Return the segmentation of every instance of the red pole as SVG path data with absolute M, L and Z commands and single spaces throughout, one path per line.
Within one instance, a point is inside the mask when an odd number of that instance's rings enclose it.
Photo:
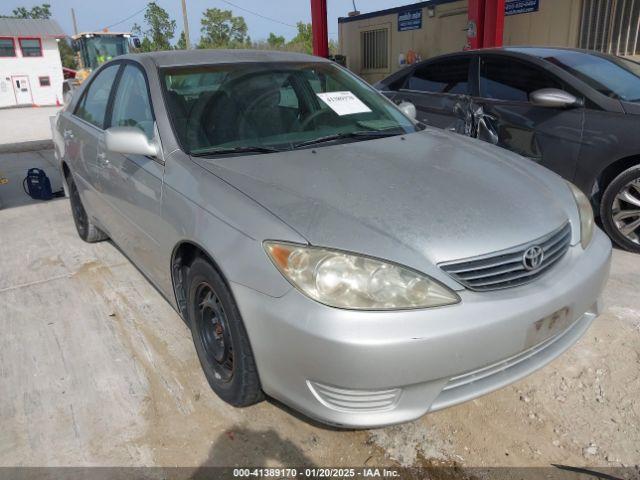
M 503 44 L 504 22 L 505 0 L 485 0 L 485 18 L 483 47 L 501 47 Z
M 327 5 L 326 0 L 311 0 L 312 24 L 313 46 L 313 54 L 325 58 L 329 56 L 328 39 L 327 10 Z
M 469 22 L 467 28 L 468 44 L 468 48 L 473 49 L 478 49 L 483 47 L 484 35 L 485 11 L 485 0 L 468 0 L 468 18 Z

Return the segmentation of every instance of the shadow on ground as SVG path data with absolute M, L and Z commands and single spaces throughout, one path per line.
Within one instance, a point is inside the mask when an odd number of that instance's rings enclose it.
M 300 448 L 291 441 L 280 436 L 275 430 L 271 429 L 264 431 L 256 431 L 245 428 L 227 430 L 217 438 L 211 447 L 208 458 L 194 474 L 193 479 L 210 478 L 210 467 L 303 467 L 313 467 L 313 462 Z

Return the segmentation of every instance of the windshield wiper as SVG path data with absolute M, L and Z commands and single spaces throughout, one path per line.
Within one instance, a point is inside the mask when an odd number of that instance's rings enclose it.
M 334 134 L 321 137 L 296 144 L 292 147 L 295 149 L 303 148 L 309 146 L 343 139 L 362 138 L 380 138 L 400 135 L 405 132 L 394 131 L 396 132 L 370 130 L 372 131 L 360 131 Z
M 192 151 L 190 155 L 195 156 L 222 155 L 226 154 L 249 153 L 273 153 L 282 152 L 282 150 L 273 147 L 259 146 L 237 146 L 239 147 L 219 148 L 215 148 L 201 149 L 197 151 Z

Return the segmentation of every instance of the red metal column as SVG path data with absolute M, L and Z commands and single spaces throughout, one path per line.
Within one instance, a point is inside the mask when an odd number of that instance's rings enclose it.
M 467 28 L 468 44 L 468 48 L 475 49 L 482 48 L 483 44 L 484 36 L 485 3 L 485 0 L 468 0 L 468 18 L 469 22 Z
M 501 47 L 503 43 L 504 24 L 505 0 L 485 0 L 485 7 L 483 41 L 483 48 L 496 47 Z
M 328 39 L 327 10 L 327 5 L 326 0 L 311 0 L 312 24 L 313 46 L 313 51 L 314 55 L 327 58 L 329 56 Z

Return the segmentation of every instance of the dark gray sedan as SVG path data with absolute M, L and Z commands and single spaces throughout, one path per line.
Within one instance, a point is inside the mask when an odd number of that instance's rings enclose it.
M 437 57 L 400 71 L 375 85 L 395 101 L 409 101 L 416 105 L 418 119 L 428 124 L 484 139 L 527 157 L 551 169 L 577 185 L 589 196 L 609 236 L 620 246 L 630 251 L 640 252 L 640 64 L 623 58 L 586 51 L 554 48 L 520 47 L 465 52 Z

